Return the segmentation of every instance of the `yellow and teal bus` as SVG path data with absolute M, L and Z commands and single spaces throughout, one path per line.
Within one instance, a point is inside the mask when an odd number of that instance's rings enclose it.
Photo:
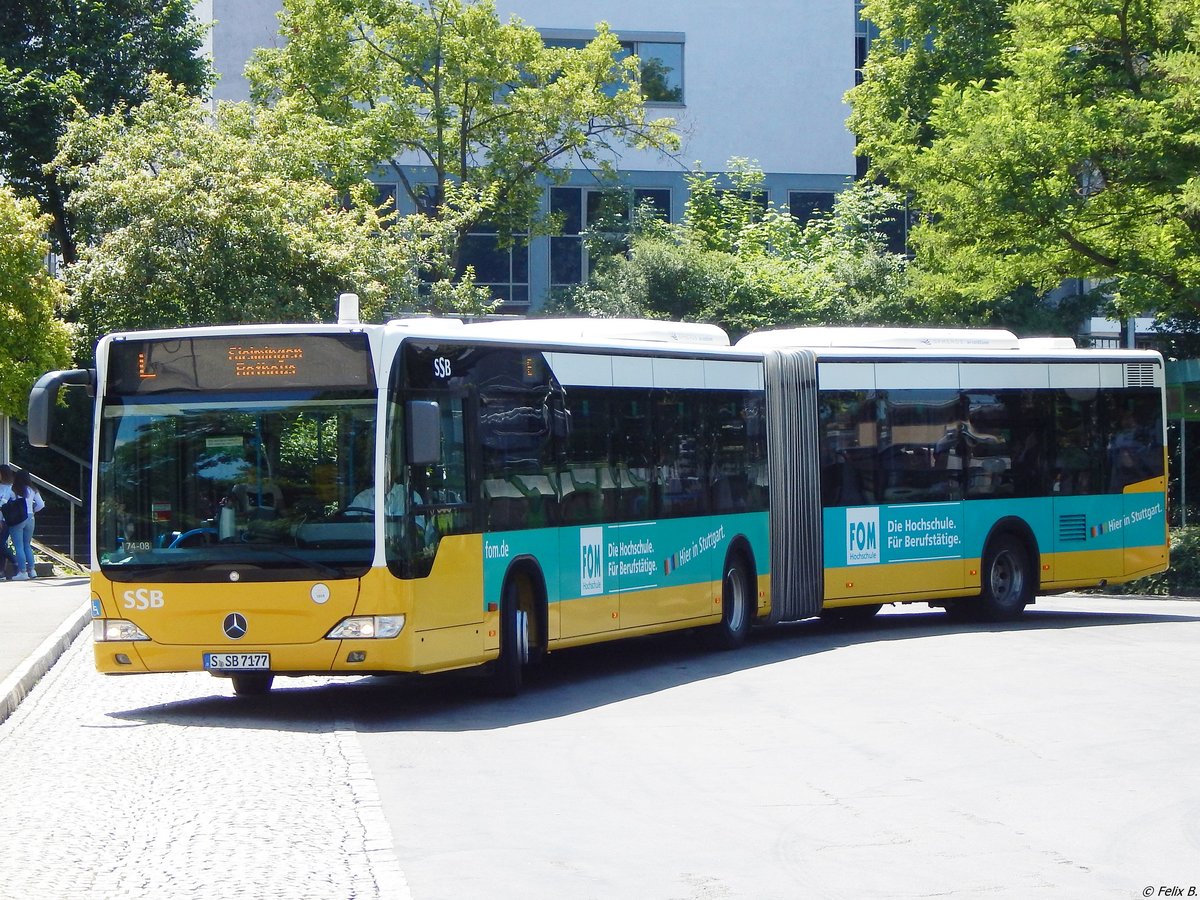
M 480 668 L 500 694 L 519 691 L 526 666 L 561 648 L 678 629 L 697 629 L 720 647 L 741 644 L 751 627 L 812 617 L 866 618 L 888 603 L 928 602 L 959 618 L 1014 618 L 1041 593 L 1127 581 L 1168 566 L 1163 361 L 1154 351 L 1077 350 L 1068 339 L 1021 340 L 1004 331 L 816 328 L 755 333 L 733 345 L 713 326 L 641 320 L 491 320 L 420 318 L 364 325 L 349 311 L 336 324 L 210 327 L 112 334 L 98 342 L 95 369 L 47 373 L 30 394 L 30 442 L 45 446 L 60 385 L 85 385 L 95 393 L 91 596 L 96 667 L 109 674 L 199 671 L 230 678 L 237 694 L 263 693 L 276 675 L 353 675 Z

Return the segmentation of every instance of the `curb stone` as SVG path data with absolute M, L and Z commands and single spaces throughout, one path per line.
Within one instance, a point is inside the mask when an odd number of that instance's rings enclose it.
M 91 617 L 90 603 L 85 601 L 76 611 L 0 684 L 0 722 L 5 721 L 17 708 L 37 683 L 51 668 L 84 629 Z

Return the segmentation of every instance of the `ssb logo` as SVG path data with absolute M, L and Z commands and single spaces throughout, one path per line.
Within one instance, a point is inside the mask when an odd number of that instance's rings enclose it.
M 880 563 L 880 546 L 879 511 L 878 507 L 859 508 L 847 509 L 846 514 L 847 532 L 847 565 L 853 565 Z
M 603 527 L 580 529 L 580 570 L 581 596 L 600 595 L 604 590 Z
M 123 595 L 123 606 L 127 609 L 145 610 L 153 608 L 162 608 L 164 604 L 164 596 L 162 591 L 143 588 L 125 591 Z

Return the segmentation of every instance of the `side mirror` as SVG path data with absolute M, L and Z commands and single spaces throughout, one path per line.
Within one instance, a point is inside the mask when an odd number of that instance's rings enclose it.
M 441 432 L 440 409 L 436 401 L 408 401 L 406 412 L 406 440 L 407 464 L 417 466 L 430 466 L 441 462 Z
M 83 386 L 88 389 L 89 395 L 94 396 L 96 381 L 96 369 L 74 369 L 48 372 L 39 378 L 30 392 L 28 404 L 28 442 L 35 447 L 47 448 L 54 419 L 53 412 L 56 405 L 59 391 L 62 385 Z

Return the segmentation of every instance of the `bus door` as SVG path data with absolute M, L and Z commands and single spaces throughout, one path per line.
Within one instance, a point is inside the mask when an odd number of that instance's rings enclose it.
M 566 391 L 564 402 L 570 429 L 560 443 L 559 482 L 561 492 L 559 541 L 560 551 L 560 596 L 559 611 L 562 638 L 613 631 L 620 626 L 620 591 L 619 558 L 610 552 L 621 529 L 617 526 L 624 506 L 630 506 L 632 483 L 626 466 L 618 464 L 625 442 L 615 425 L 616 417 L 627 401 L 608 388 L 570 388 Z
M 418 631 L 474 623 L 482 621 L 482 552 L 478 538 L 471 533 L 476 530 L 472 492 L 469 481 L 464 409 L 468 399 L 462 391 L 413 391 L 404 398 L 417 404 L 436 404 L 439 450 L 436 463 L 412 462 L 405 458 L 406 404 L 393 402 L 391 411 L 386 484 L 384 489 L 386 546 L 390 565 L 411 580 Z

